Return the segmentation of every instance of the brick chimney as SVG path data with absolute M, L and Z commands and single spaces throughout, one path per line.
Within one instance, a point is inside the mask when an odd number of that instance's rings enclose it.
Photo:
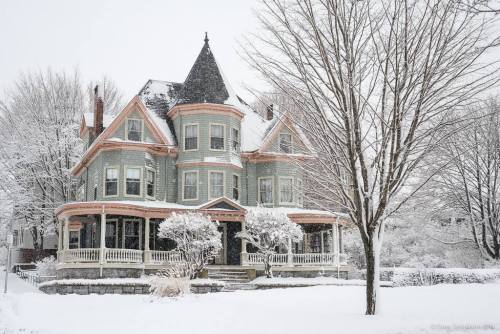
M 104 105 L 102 95 L 102 90 L 99 86 L 98 84 L 94 89 L 94 131 L 95 139 L 103 130 L 103 121 Z
M 272 120 L 274 115 L 273 111 L 274 107 L 273 109 L 273 104 L 269 104 L 271 105 L 267 106 L 267 110 L 266 119 L 268 120 Z

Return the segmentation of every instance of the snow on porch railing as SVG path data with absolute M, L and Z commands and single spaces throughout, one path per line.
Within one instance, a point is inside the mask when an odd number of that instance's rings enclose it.
M 336 260 L 336 255 L 331 253 L 306 253 L 302 254 L 293 254 L 292 256 L 293 260 L 293 264 L 298 265 L 317 265 L 330 264 L 334 264 Z
M 106 262 L 115 262 L 136 263 L 143 263 L 143 251 L 139 250 L 129 249 L 116 249 L 110 248 L 105 250 L 105 258 Z
M 150 263 L 154 264 L 173 263 L 181 263 L 183 262 L 182 255 L 181 253 L 174 251 L 158 251 L 152 250 L 154 251 L 150 251 Z
M 286 253 L 282 254 L 276 254 L 272 255 L 271 264 L 274 265 L 336 265 L 337 258 L 336 254 L 328 253 L 312 253 L 296 254 L 292 254 L 292 260 L 290 263 L 288 258 L 289 254 Z M 243 263 L 247 265 L 252 265 L 263 264 L 263 255 L 255 253 L 243 253 Z M 341 254 L 340 261 L 341 264 L 345 263 L 344 257 L 345 258 L 344 254 Z
M 58 252 L 58 259 L 62 259 L 65 263 L 72 262 L 99 262 L 99 248 L 81 248 L 79 249 L 70 249 Z M 62 257 L 59 256 L 62 255 Z

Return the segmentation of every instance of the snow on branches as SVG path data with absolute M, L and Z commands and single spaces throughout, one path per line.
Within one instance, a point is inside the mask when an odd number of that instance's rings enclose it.
M 303 233 L 302 229 L 299 225 L 292 222 L 285 213 L 274 209 L 259 207 L 250 209 L 247 213 L 245 223 L 245 230 L 236 234 L 237 237 L 241 238 L 251 244 L 257 251 L 257 253 L 262 254 L 266 276 L 272 277 L 271 261 L 272 255 L 276 253 L 278 247 L 290 248 L 290 243 L 300 241 L 303 237 Z
M 219 223 L 212 221 L 210 217 L 199 213 L 195 213 L 191 212 L 179 214 L 174 212 L 172 215 L 160 224 L 158 235 L 161 238 L 167 238 L 173 240 L 176 244 L 176 250 L 180 252 L 185 260 L 190 278 L 196 278 L 201 272 L 210 259 L 214 258 L 222 248 L 221 235 L 217 228 Z

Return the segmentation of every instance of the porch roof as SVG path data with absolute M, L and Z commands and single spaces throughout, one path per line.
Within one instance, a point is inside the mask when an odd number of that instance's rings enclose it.
M 167 218 L 172 212 L 193 211 L 199 211 L 209 215 L 214 219 L 228 221 L 239 221 L 243 220 L 247 211 L 255 207 L 249 206 L 243 206 L 226 197 L 221 197 L 196 206 L 190 206 L 174 203 L 159 201 L 100 201 L 78 202 L 69 202 L 58 207 L 55 211 L 56 216 L 60 218 L 64 218 L 77 215 L 92 215 L 105 213 L 105 214 L 134 216 L 146 218 Z M 331 212 L 323 210 L 286 207 L 276 207 L 275 210 L 286 213 L 293 222 L 300 223 L 337 223 L 344 224 L 348 223 L 348 215 L 341 213 Z M 221 203 L 226 205 L 220 206 Z

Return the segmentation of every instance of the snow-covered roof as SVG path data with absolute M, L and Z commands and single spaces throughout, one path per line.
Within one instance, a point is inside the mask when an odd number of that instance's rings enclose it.
M 140 91 L 138 95 L 145 105 L 148 112 L 155 124 L 170 142 L 174 145 L 176 144 L 176 139 L 172 124 L 166 115 L 172 106 L 176 103 L 179 91 L 182 87 L 182 84 L 168 81 L 152 80 L 150 79 Z
M 83 116 L 87 127 L 93 127 L 94 125 L 94 113 L 88 112 L 90 113 L 84 113 Z M 105 128 L 109 126 L 115 117 L 115 116 L 107 114 L 104 114 L 103 117 L 103 127 Z

